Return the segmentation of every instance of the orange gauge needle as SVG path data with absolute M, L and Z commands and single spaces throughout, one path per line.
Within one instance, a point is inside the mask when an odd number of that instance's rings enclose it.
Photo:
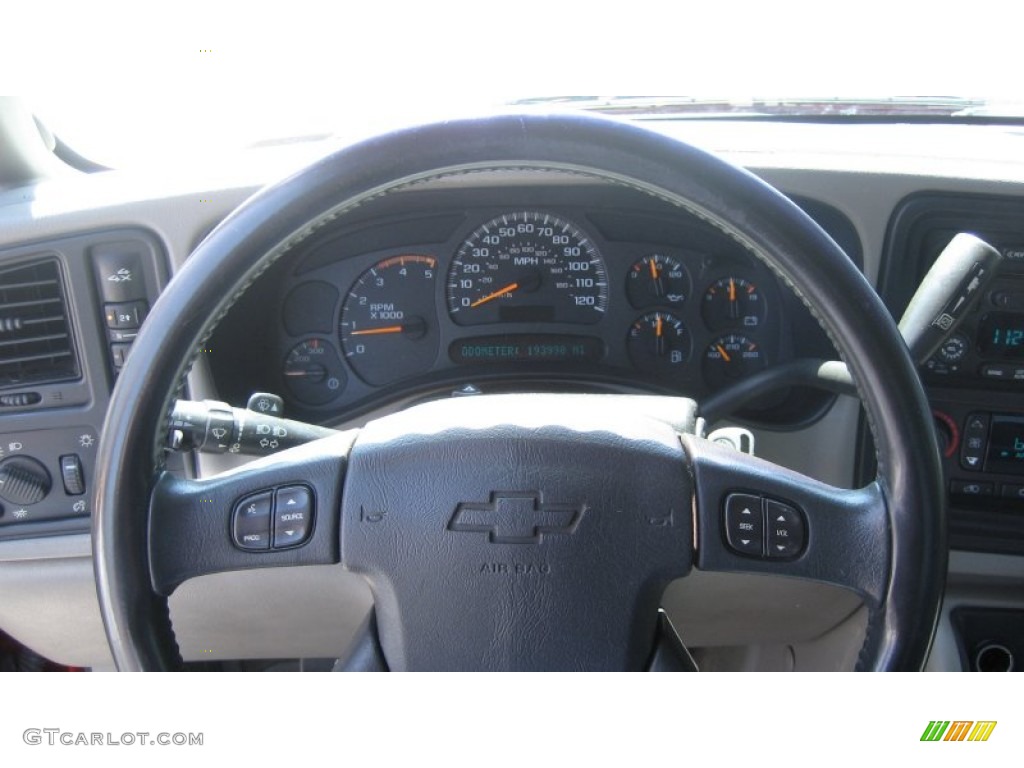
M 395 333 L 401 333 L 403 330 L 403 326 L 399 325 L 390 326 L 363 330 L 352 331 L 350 335 L 354 336 L 365 335 L 392 334 Z
M 649 262 L 650 270 L 652 277 L 652 279 L 656 281 L 658 278 L 658 272 L 657 267 L 653 258 Z
M 663 322 L 660 314 L 656 316 L 656 337 L 662 337 Z
M 721 344 L 716 344 L 716 348 L 719 352 L 724 360 L 727 362 L 731 362 L 731 358 Z
M 514 291 L 520 287 L 518 283 L 513 283 L 474 301 L 470 305 L 471 308 L 476 307 Z
M 736 302 L 736 290 L 734 278 L 730 278 L 729 285 L 729 298 L 730 302 Z

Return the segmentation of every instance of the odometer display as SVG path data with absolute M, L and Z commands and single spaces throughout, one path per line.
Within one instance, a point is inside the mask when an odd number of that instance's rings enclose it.
M 498 216 L 476 229 L 459 248 L 449 271 L 446 292 L 449 312 L 453 322 L 464 326 L 502 322 L 594 323 L 601 319 L 607 305 L 607 278 L 604 264 L 592 241 L 575 225 L 554 215 L 538 212 L 516 212 Z
M 475 363 L 485 363 L 489 364 L 511 362 L 518 363 L 596 361 L 602 356 L 604 347 L 600 339 L 584 336 L 540 334 L 516 334 L 508 335 L 476 337 L 458 340 L 452 343 L 449 352 L 452 361 L 460 364 Z

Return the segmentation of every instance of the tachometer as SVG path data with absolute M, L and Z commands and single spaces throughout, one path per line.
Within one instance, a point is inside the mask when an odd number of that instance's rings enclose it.
M 346 360 L 360 377 L 369 384 L 378 386 L 427 370 L 437 355 L 438 338 L 434 294 L 436 259 L 425 255 L 399 255 L 381 261 L 362 274 L 352 287 L 343 304 L 339 333 Z
M 608 292 L 605 265 L 594 244 L 575 224 L 551 214 L 523 211 L 498 216 L 476 229 L 457 251 L 449 272 L 446 292 L 449 311 L 453 321 L 462 326 L 506 322 L 596 323 L 606 310 Z

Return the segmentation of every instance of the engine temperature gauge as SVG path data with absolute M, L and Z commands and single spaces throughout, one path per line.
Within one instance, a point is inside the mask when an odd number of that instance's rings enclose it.
M 711 388 L 717 390 L 759 371 L 765 367 L 765 361 L 760 347 L 747 336 L 732 334 L 719 338 L 712 342 L 705 352 L 703 366 L 705 380 Z

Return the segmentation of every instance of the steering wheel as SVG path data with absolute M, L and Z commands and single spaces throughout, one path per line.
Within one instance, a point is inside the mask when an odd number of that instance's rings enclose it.
M 373 592 L 380 652 L 389 669 L 641 669 L 649 665 L 658 630 L 658 603 L 667 584 L 694 569 L 781 575 L 839 585 L 860 595 L 870 616 L 857 668 L 876 670 L 921 669 L 930 647 L 943 591 L 947 557 L 940 466 L 925 396 L 898 330 L 871 287 L 835 244 L 793 203 L 751 174 L 668 137 L 622 122 L 590 116 L 504 115 L 406 129 L 347 148 L 258 193 L 229 216 L 203 241 L 158 299 L 117 382 L 99 448 L 92 537 L 99 602 L 114 660 L 121 670 L 175 669 L 180 666 L 166 599 L 185 579 L 218 571 L 337 562 L 367 577 Z M 687 399 L 594 395 L 511 395 L 453 399 L 421 405 L 205 480 L 182 480 L 162 471 L 170 408 L 203 342 L 237 299 L 268 267 L 324 225 L 375 199 L 452 178 L 510 169 L 556 171 L 649 194 L 711 224 L 768 264 L 805 302 L 831 336 L 857 384 L 877 450 L 878 476 L 863 489 L 841 490 L 760 459 L 716 446 L 695 434 L 697 404 Z M 248 551 L 231 543 L 233 518 L 249 510 L 264 515 L 288 497 L 307 507 L 308 540 L 290 547 L 276 511 L 274 546 Z

